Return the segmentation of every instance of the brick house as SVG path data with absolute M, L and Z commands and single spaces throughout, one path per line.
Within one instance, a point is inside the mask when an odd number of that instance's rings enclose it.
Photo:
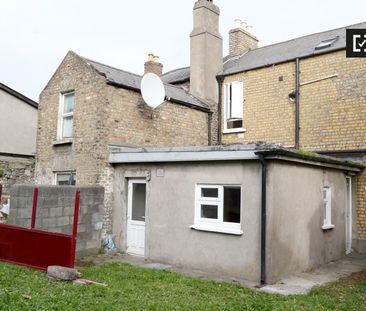
M 115 181 L 121 179 L 120 173 L 116 171 L 116 165 L 123 164 L 111 161 L 117 148 L 129 146 L 132 152 L 123 161 L 133 156 L 139 157 L 132 147 L 172 147 L 238 144 L 262 141 L 281 145 L 286 148 L 317 152 L 340 157 L 346 160 L 357 160 L 366 164 L 366 103 L 366 63 L 363 59 L 345 57 L 345 28 L 366 28 L 366 23 L 315 34 L 260 48 L 257 39 L 242 22 L 238 21 L 236 27 L 230 31 L 230 54 L 223 59 L 222 37 L 219 33 L 219 9 L 212 1 L 198 0 L 194 7 L 194 28 L 191 34 L 191 50 L 190 66 L 162 74 L 162 66 L 152 55 L 145 65 L 145 72 L 156 72 L 165 84 L 166 101 L 154 111 L 145 105 L 140 93 L 141 76 L 126 72 L 82 57 L 73 52 L 69 52 L 40 96 L 36 173 L 37 182 L 43 184 L 57 183 L 98 184 L 105 187 L 105 230 L 114 232 L 113 214 L 121 212 L 115 195 L 125 195 L 127 190 L 115 185 Z M 354 238 L 353 247 L 365 251 L 366 237 L 366 173 L 354 177 L 350 172 L 342 187 L 354 192 L 354 221 L 351 234 Z M 149 180 L 151 172 L 131 173 L 128 168 L 123 168 L 125 178 L 142 178 Z M 328 199 L 328 190 L 324 189 L 324 203 Z M 152 150 L 151 157 L 156 156 Z
M 0 184 L 4 185 L 3 194 L 4 201 L 8 197 L 10 186 L 16 183 L 28 183 L 33 181 L 34 161 L 36 146 L 37 120 L 37 112 L 38 104 L 32 100 L 9 87 L 4 84 L 0 83 L 0 131 L 2 134 L 0 141 Z

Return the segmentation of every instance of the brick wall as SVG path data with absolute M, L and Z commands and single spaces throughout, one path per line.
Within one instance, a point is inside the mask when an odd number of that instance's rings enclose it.
M 73 225 L 75 194 L 77 188 L 69 186 L 40 186 L 39 189 L 35 228 L 47 231 L 71 234 Z M 76 248 L 78 255 L 93 254 L 97 254 L 101 246 L 101 236 L 103 220 L 103 195 L 104 191 L 102 187 L 80 187 L 80 206 L 78 224 L 77 244 Z M 31 216 L 34 186 L 22 185 L 15 185 L 11 189 L 10 214 L 7 223 L 29 228 L 31 221 Z
M 111 228 L 111 217 L 114 169 L 108 163 L 108 144 L 118 144 L 148 146 L 170 146 L 207 145 L 208 141 L 207 126 L 207 113 L 184 106 L 166 102 L 153 111 L 145 105 L 139 93 L 107 85 L 105 79 L 74 53 L 69 52 L 40 97 L 37 142 L 36 171 L 36 178 L 39 184 L 53 184 L 55 172 L 76 170 L 77 185 L 102 185 L 105 189 L 105 209 L 104 229 L 108 232 Z M 73 139 L 72 144 L 55 145 L 57 134 L 57 121 L 60 93 L 75 89 L 74 125 Z
M 300 148 L 306 150 L 321 151 L 366 149 L 366 128 L 365 124 L 366 116 L 366 62 L 360 58 L 346 58 L 345 51 L 339 51 L 331 53 L 300 60 L 300 83 L 303 84 L 300 89 Z M 295 89 L 295 66 L 294 62 L 283 63 L 226 77 L 224 83 L 240 79 L 244 80 L 244 123 L 245 133 L 227 134 L 222 135 L 223 144 L 236 143 L 247 143 L 255 141 L 264 141 L 272 143 L 280 143 L 288 147 L 294 146 L 294 137 L 295 103 L 289 100 L 288 94 Z M 366 238 L 366 172 L 357 177 L 357 224 L 359 237 Z M 308 83 L 316 80 L 321 80 L 313 83 Z

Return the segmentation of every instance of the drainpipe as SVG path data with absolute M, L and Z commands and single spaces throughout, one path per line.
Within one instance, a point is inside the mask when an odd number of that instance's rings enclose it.
M 262 166 L 262 171 L 261 194 L 261 271 L 260 280 L 261 284 L 266 284 L 266 228 L 267 213 L 266 206 L 266 195 L 267 173 L 267 164 L 263 155 L 259 154 L 258 156 Z
M 212 126 L 212 112 L 210 112 L 212 111 L 208 112 L 208 146 L 211 146 L 212 144 L 212 132 L 211 134 Z
M 295 101 L 296 106 L 295 111 L 295 149 L 299 149 L 300 145 L 300 62 L 299 58 L 296 58 L 295 64 L 296 68 L 295 70 L 296 80 L 295 93 L 295 97 L 296 103 Z
M 218 141 L 218 145 L 221 145 L 222 140 L 221 125 L 222 117 L 221 119 L 222 109 L 222 89 L 224 78 L 224 76 L 222 75 L 217 75 L 216 80 L 217 78 L 218 84 L 218 109 L 217 116 L 218 128 L 217 133 Z

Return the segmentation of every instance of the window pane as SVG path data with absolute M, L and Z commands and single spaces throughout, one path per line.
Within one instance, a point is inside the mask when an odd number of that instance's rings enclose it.
M 135 183 L 133 184 L 132 205 L 132 220 L 139 221 L 145 221 L 145 214 L 146 194 L 146 184 L 142 183 Z
M 218 198 L 218 188 L 201 188 L 201 197 L 210 198 Z
M 69 117 L 67 117 L 63 118 L 63 128 L 62 137 L 65 138 L 71 138 L 72 136 L 73 121 L 73 117 L 71 116 Z
M 240 187 L 224 187 L 224 213 L 223 218 L 224 222 L 227 222 L 240 223 L 240 209 L 241 203 L 240 201 L 241 191 Z
M 203 205 L 202 203 L 201 208 L 201 218 L 216 219 L 218 218 L 218 206 L 216 205 Z
M 242 128 L 243 126 L 243 121 L 241 120 L 227 120 L 227 129 L 229 129 Z
M 74 106 L 74 93 L 70 93 L 72 94 L 65 94 L 64 97 L 64 108 L 63 113 L 69 113 L 73 112 Z
M 244 97 L 243 90 L 243 82 L 239 81 L 234 81 L 236 82 L 232 82 L 232 94 L 231 113 L 229 114 L 229 118 L 242 119 L 243 117 L 243 95 Z
M 56 185 L 75 185 L 76 181 L 76 178 L 75 173 L 57 173 L 56 178 Z

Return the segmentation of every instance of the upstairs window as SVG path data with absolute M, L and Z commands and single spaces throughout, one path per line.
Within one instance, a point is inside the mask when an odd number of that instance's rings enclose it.
M 323 224 L 322 229 L 327 230 L 327 229 L 331 229 L 335 227 L 332 223 L 332 215 L 331 196 L 331 188 L 329 187 L 324 187 L 323 190 L 323 216 L 324 214 L 323 220 Z
M 70 139 L 72 138 L 73 130 L 73 119 L 74 103 L 75 93 L 73 92 L 69 92 L 67 93 L 61 94 L 59 110 L 58 134 L 58 140 Z
M 243 103 L 244 101 L 243 96 L 244 98 L 244 85 L 242 81 L 236 81 L 224 84 L 224 132 L 233 132 L 243 130 L 243 113 L 244 107 Z
M 203 185 L 200 184 L 196 185 L 195 206 L 195 224 L 190 227 L 198 230 L 218 232 L 241 235 L 242 234 L 241 227 L 241 186 L 237 185 Z

